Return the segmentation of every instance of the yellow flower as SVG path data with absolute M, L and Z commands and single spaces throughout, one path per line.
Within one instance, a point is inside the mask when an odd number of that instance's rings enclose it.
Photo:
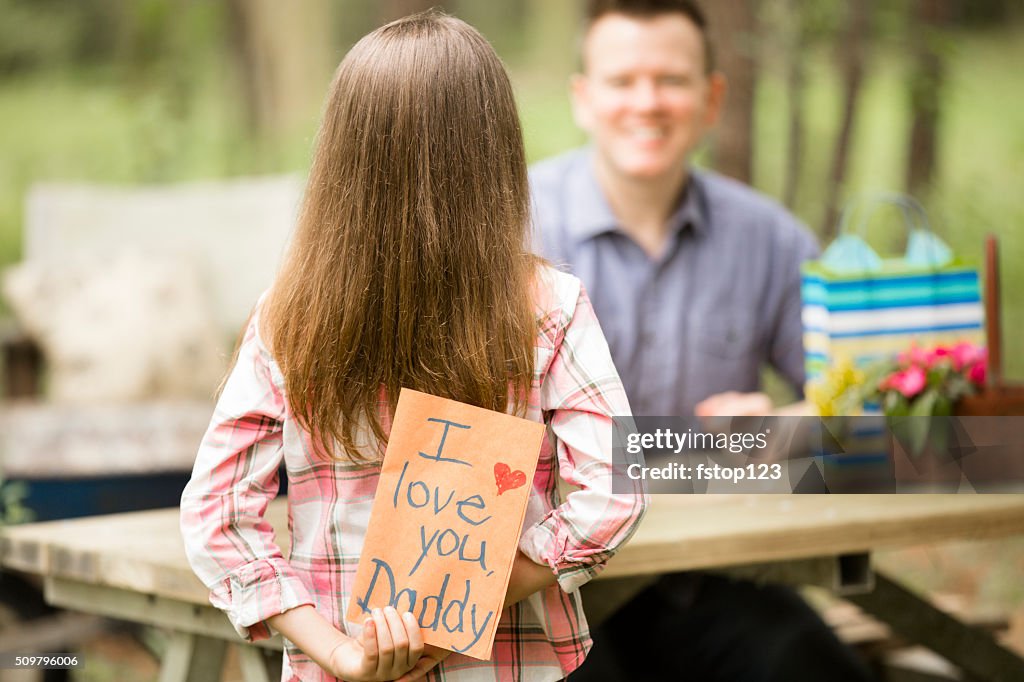
M 865 373 L 857 368 L 850 358 L 841 356 L 830 366 L 818 380 L 807 387 L 808 398 L 815 405 L 819 415 L 824 417 L 859 414 L 861 410 L 861 389 L 865 380 Z

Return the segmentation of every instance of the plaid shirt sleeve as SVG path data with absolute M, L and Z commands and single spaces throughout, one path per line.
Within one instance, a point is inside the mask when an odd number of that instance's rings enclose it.
M 519 546 L 532 561 L 550 566 L 556 574 L 560 587 L 566 592 L 573 592 L 596 575 L 608 560 L 635 532 L 646 509 L 648 499 L 642 485 L 615 471 L 612 459 L 613 416 L 629 417 L 630 411 L 624 390 L 587 294 L 576 278 L 570 295 L 563 303 L 562 313 L 567 319 L 561 334 L 556 336 L 554 356 L 541 385 L 542 408 L 554 438 L 561 479 L 578 489 L 568 495 L 563 503 L 549 512 L 540 523 L 524 530 Z M 625 485 L 632 489 L 613 492 L 613 476 L 617 482 L 616 490 Z
M 194 571 L 211 591 L 210 602 L 225 612 L 240 635 L 250 641 L 272 636 L 265 619 L 313 601 L 308 590 L 275 543 L 273 530 L 263 515 L 279 488 L 278 468 L 283 458 L 282 429 L 287 408 L 278 368 L 258 338 L 255 314 L 247 329 L 234 366 L 222 392 L 209 427 L 200 446 L 192 476 L 183 493 L 181 504 L 181 529 L 187 556 Z

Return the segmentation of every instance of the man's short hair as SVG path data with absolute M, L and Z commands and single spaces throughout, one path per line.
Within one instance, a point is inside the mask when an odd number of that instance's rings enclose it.
M 686 17 L 698 28 L 704 43 L 705 70 L 709 73 L 714 70 L 714 53 L 708 32 L 708 22 L 704 13 L 700 6 L 692 0 L 587 0 L 584 33 L 585 36 L 597 20 L 608 14 L 620 14 L 637 18 L 651 18 L 665 14 L 679 13 Z

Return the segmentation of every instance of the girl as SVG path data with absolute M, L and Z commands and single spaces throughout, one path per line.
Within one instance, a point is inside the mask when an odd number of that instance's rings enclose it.
M 255 307 L 180 504 L 182 529 L 191 565 L 242 636 L 253 641 L 279 630 L 286 639 L 284 680 L 410 680 L 430 674 L 437 680 L 559 680 L 580 665 L 591 643 L 577 591 L 635 530 L 647 500 L 642 493 L 612 494 L 611 416 L 629 414 L 625 395 L 587 297 L 576 279 L 540 264 L 528 251 L 529 204 L 522 138 L 509 79 L 493 49 L 476 30 L 451 17 L 429 12 L 394 22 L 363 38 L 341 62 L 331 87 L 295 234 L 275 283 Z M 424 646 L 415 617 L 386 609 L 359 623 L 344 620 L 395 405 L 402 386 L 547 423 L 549 435 L 542 450 L 491 660 L 482 662 Z M 263 515 L 278 489 L 278 468 L 283 459 L 288 478 L 290 552 L 285 560 Z M 558 477 L 579 489 L 560 500 Z

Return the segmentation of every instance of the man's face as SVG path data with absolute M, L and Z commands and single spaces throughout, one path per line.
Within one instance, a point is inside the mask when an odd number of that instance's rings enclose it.
M 724 80 L 717 74 L 709 76 L 705 70 L 703 39 L 697 25 L 679 13 L 664 14 L 649 18 L 638 18 L 612 13 L 599 18 L 590 28 L 583 45 L 584 73 L 575 77 L 572 88 L 576 122 L 592 136 L 598 152 L 598 161 L 605 171 L 623 178 L 652 180 L 677 174 L 688 156 L 715 121 L 724 95 Z

